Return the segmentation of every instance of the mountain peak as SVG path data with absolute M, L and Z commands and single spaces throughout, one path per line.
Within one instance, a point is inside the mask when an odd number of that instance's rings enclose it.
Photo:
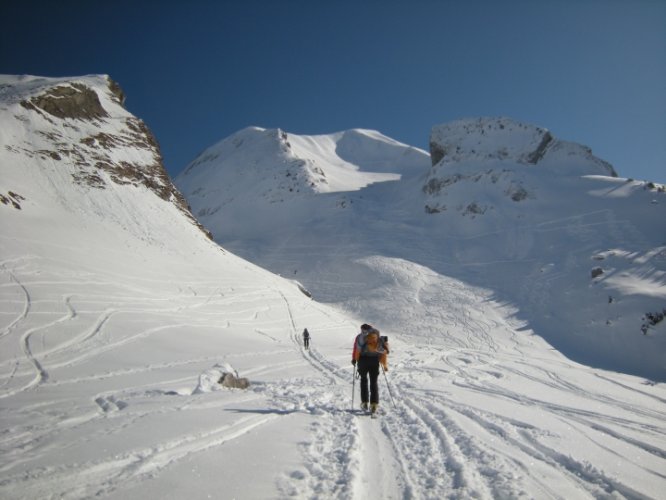
M 433 127 L 430 138 L 430 149 L 433 166 L 469 163 L 511 162 L 526 165 L 577 165 L 580 175 L 591 174 L 604 175 L 616 177 L 616 172 L 610 164 L 593 156 L 589 147 L 556 139 L 549 130 L 533 125 L 522 123 L 506 117 L 483 117 L 462 119 Z
M 398 179 L 411 169 L 426 170 L 430 163 L 427 153 L 389 138 L 376 131 L 359 129 L 319 135 L 300 135 L 288 133 L 280 129 L 265 129 L 258 127 L 248 127 L 237 132 L 205 150 L 176 178 L 176 182 L 186 195 L 200 218 L 213 213 L 237 197 L 239 192 L 256 201 L 263 200 L 269 203 L 281 202 L 295 197 L 320 193 L 355 191 L 371 184 Z

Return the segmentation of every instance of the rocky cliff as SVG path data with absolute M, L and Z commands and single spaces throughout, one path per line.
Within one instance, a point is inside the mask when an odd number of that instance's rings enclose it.
M 144 122 L 124 109 L 124 94 L 120 87 L 107 76 L 90 76 L 75 78 L 45 78 L 26 76 L 1 76 L 0 81 L 0 109 L 3 132 L 1 142 L 3 163 L 19 162 L 22 157 L 34 160 L 45 173 L 55 172 L 60 179 L 69 177 L 77 185 L 91 190 L 108 189 L 115 185 L 126 185 L 146 188 L 163 200 L 173 204 L 189 219 L 203 229 L 191 215 L 185 199 L 175 187 L 166 172 L 157 141 Z M 8 194 L 13 186 L 0 186 L 0 193 L 6 199 L 18 200 Z

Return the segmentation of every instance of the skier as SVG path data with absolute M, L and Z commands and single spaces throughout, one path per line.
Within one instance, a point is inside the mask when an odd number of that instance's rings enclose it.
M 307 350 L 309 350 L 309 345 L 310 335 L 307 329 L 308 328 L 305 328 L 302 335 L 303 335 L 304 348 Z
M 379 402 L 378 379 L 380 362 L 386 372 L 388 370 L 387 361 L 387 356 L 389 352 L 388 341 L 386 337 L 382 337 L 378 330 L 367 324 L 361 325 L 361 332 L 356 337 L 354 344 L 352 356 L 352 365 L 356 366 L 360 376 L 361 408 L 366 411 L 370 409 L 371 414 L 374 416 L 378 410 Z M 369 401 L 370 407 L 367 406 Z

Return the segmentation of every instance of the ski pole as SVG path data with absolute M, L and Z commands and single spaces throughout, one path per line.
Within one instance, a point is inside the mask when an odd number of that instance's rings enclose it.
M 385 379 L 390 397 L 394 408 L 396 407 L 396 406 L 391 389 L 391 388 L 386 375 L 386 372 L 383 365 L 382 366 L 380 362 L 380 365 L 384 374 Z
M 353 413 L 354 409 L 354 401 L 355 385 L 356 371 L 356 367 L 355 364 L 353 369 L 352 384 L 352 399 L 351 410 Z

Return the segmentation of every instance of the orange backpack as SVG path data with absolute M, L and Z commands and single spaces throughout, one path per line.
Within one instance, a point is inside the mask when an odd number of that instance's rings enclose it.
M 365 344 L 362 345 L 361 355 L 379 356 L 380 362 L 383 366 L 385 370 L 388 370 L 387 356 L 389 352 L 388 341 L 387 337 L 381 336 L 379 331 L 374 328 L 368 332 L 365 338 Z
M 382 351 L 381 341 L 378 330 L 373 329 L 367 334 L 363 348 L 363 353 L 374 354 Z

